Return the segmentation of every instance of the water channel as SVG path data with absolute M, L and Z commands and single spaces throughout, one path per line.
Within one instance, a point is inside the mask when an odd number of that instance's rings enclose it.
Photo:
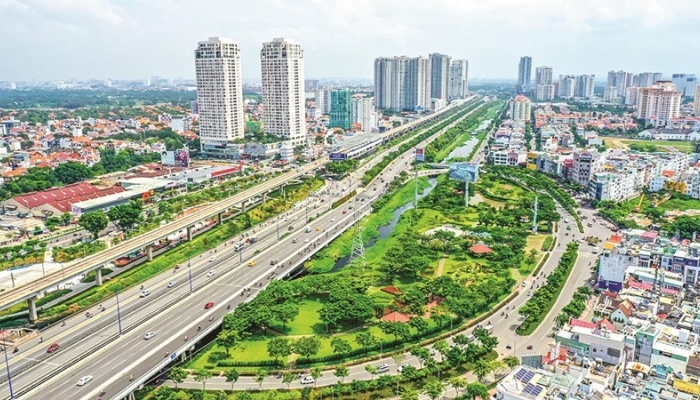
M 375 245 L 378 240 L 385 239 L 390 235 L 398 222 L 401 215 L 408 210 L 413 208 L 413 199 L 397 209 L 393 212 L 393 219 L 386 225 L 378 227 L 379 235 L 376 237 L 371 238 L 365 248 L 366 249 Z M 335 272 L 347 265 L 350 259 L 350 254 L 337 260 L 330 272 Z M 418 194 L 419 199 L 426 196 L 435 188 L 437 181 L 434 177 L 427 180 L 429 181 L 430 186 L 422 191 L 424 192 Z M 413 184 L 413 181 L 408 184 Z
M 473 132 L 471 138 L 462 145 L 456 148 L 449 153 L 447 160 L 455 157 L 469 157 L 473 149 L 479 142 L 479 141 L 476 135 L 481 131 L 487 128 L 491 122 L 491 119 L 482 121 L 480 125 Z

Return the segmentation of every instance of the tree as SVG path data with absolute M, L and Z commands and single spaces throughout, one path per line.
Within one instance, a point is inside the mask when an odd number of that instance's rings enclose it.
M 237 345 L 240 339 L 240 337 L 238 333 L 234 331 L 230 330 L 222 330 L 218 335 L 216 339 L 217 344 L 225 349 L 227 357 L 229 356 L 229 350 Z
M 202 370 L 198 370 L 195 375 L 195 381 L 200 382 L 202 383 L 203 387 L 202 391 L 206 391 L 205 390 L 206 381 L 212 378 L 212 373 L 208 370 L 204 369 Z
M 264 369 L 261 368 L 256 371 L 256 374 L 254 378 L 255 382 L 259 384 L 259 389 L 261 389 L 264 381 L 268 376 L 268 371 Z
M 410 352 L 412 355 L 418 358 L 421 365 L 421 368 L 423 368 L 425 362 L 431 359 L 430 351 L 423 347 L 414 347 Z
M 170 388 L 166 386 L 160 386 L 152 393 L 153 395 L 153 399 L 156 400 L 171 400 L 174 396 L 174 391 Z
M 318 353 L 320 349 L 321 344 L 319 339 L 315 336 L 309 336 L 300 338 L 295 341 L 292 346 L 293 351 L 297 354 L 308 359 Z
M 478 382 L 473 382 L 466 385 L 466 396 L 472 399 L 479 397 L 482 399 L 489 399 L 489 391 L 488 387 Z
M 71 213 L 66 212 L 62 214 L 61 213 L 60 220 L 63 225 L 68 225 L 73 219 L 73 217 Z
M 90 233 L 92 234 L 93 239 L 98 239 L 100 231 L 104 230 L 108 226 L 109 221 L 106 215 L 101 211 L 94 211 L 83 214 L 79 220 L 79 225 Z
M 429 324 L 428 323 L 424 318 L 420 317 L 414 317 L 408 322 L 409 326 L 415 329 L 421 335 L 429 328 Z
M 340 379 L 341 384 L 344 383 L 344 379 L 348 376 L 349 376 L 349 371 L 348 367 L 342 364 L 338 365 L 337 364 L 335 371 L 334 370 L 334 375 Z
M 441 363 L 442 361 L 443 363 L 450 348 L 450 347 L 446 340 L 443 339 L 438 341 L 433 345 L 433 348 L 439 352 L 441 356 Z
M 366 349 L 367 348 L 376 345 L 377 341 L 377 339 L 372 332 L 368 331 L 363 331 L 365 332 L 359 332 L 356 336 L 355 340 L 357 344 Z
M 378 374 L 378 368 L 372 365 L 368 364 L 365 365 L 365 370 L 372 375 L 372 380 L 373 380 L 375 375 Z
M 267 344 L 267 349 L 268 355 L 278 361 L 280 357 L 287 357 L 291 354 L 292 350 L 290 345 L 289 340 L 281 337 L 273 337 Z
M 459 393 L 460 389 L 465 388 L 467 385 L 467 380 L 459 376 L 454 376 L 449 379 L 449 382 L 451 386 L 455 389 L 455 396 L 459 395 Z
M 179 388 L 178 387 L 178 384 L 183 382 L 186 377 L 188 376 L 188 372 L 184 369 L 180 367 L 173 367 L 170 372 L 169 374 L 169 378 L 175 382 L 175 389 Z
M 63 184 L 68 185 L 76 182 L 80 182 L 92 178 L 93 174 L 92 170 L 84 164 L 72 161 L 68 161 L 59 165 L 53 169 L 53 173 L 57 180 Z
M 409 388 L 404 387 L 401 392 L 400 396 L 400 400 L 419 400 L 419 394 L 416 390 Z
M 512 370 L 519 365 L 520 365 L 520 361 L 517 357 L 513 356 L 507 356 L 503 358 L 503 362 L 506 366 Z
M 298 315 L 299 311 L 299 306 L 295 303 L 291 301 L 285 301 L 287 302 L 273 306 L 271 310 L 274 318 L 283 323 L 283 330 L 286 330 L 286 324 L 294 319 Z
M 410 333 L 408 325 L 402 322 L 382 322 L 380 326 L 381 331 L 388 335 L 393 335 L 396 342 L 401 338 L 410 338 Z
M 235 400 L 251 400 L 253 399 L 251 394 L 247 392 L 243 391 L 237 393 L 235 398 L 237 399 Z
M 349 353 L 352 349 L 352 348 L 349 342 L 339 337 L 333 337 L 331 340 L 330 344 L 333 349 L 334 354 L 344 354 Z
M 237 381 L 238 380 L 240 375 L 238 371 L 236 369 L 232 369 L 227 372 L 226 376 L 226 380 L 227 382 L 231 382 L 231 389 L 233 392 L 234 385 Z
M 555 325 L 560 328 L 566 324 L 570 319 L 569 315 L 566 312 L 562 311 L 555 318 Z
M 491 364 L 487 360 L 481 359 L 475 363 L 473 368 L 473 372 L 477 377 L 481 381 L 492 372 Z
M 314 367 L 310 372 L 311 377 L 314 379 L 314 387 L 316 387 L 317 381 L 322 375 L 323 373 L 323 371 L 321 367 Z
M 129 204 L 122 204 L 112 208 L 107 213 L 107 215 L 112 222 L 122 231 L 127 232 L 132 228 L 140 221 L 141 217 L 142 206 L 141 202 L 132 200 Z
M 296 378 L 296 374 L 290 372 L 286 372 L 282 374 L 282 379 L 283 383 L 287 384 L 289 390 L 290 387 L 290 385 Z
M 496 378 L 496 375 L 502 371 L 506 368 L 506 366 L 503 361 L 497 360 L 492 360 L 490 363 L 490 367 L 492 371 L 494 374 L 494 378 Z
M 436 378 L 432 378 L 425 383 L 423 390 L 425 394 L 433 400 L 437 399 L 441 396 L 445 389 L 445 384 L 437 379 Z

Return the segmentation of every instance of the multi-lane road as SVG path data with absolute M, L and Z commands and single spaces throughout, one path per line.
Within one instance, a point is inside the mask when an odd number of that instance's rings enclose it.
M 58 284 L 75 276 L 108 263 L 119 257 L 140 249 L 169 235 L 187 228 L 209 217 L 213 217 L 229 208 L 235 207 L 252 198 L 274 189 L 287 182 L 305 175 L 326 164 L 328 160 L 324 159 L 315 161 L 272 179 L 262 183 L 255 187 L 242 192 L 229 198 L 203 208 L 197 212 L 173 222 L 162 228 L 145 233 L 137 237 L 130 239 L 59 271 L 47 274 L 36 280 L 20 286 L 0 292 L 0 307 L 8 307 L 18 302 L 35 296 L 45 289 Z M 382 134 L 385 138 L 390 138 L 408 130 L 413 129 L 477 97 L 473 96 L 468 99 L 456 102 L 438 112 L 396 128 Z
M 493 333 L 499 340 L 497 350 L 501 356 L 513 355 L 520 356 L 531 354 L 545 354 L 549 349 L 549 344 L 553 342 L 551 335 L 555 317 L 572 298 L 576 288 L 587 284 L 592 277 L 591 270 L 597 255 L 592 253 L 592 248 L 584 243 L 580 245 L 577 261 L 561 295 L 546 318 L 533 334 L 523 337 L 515 334 L 515 329 L 522 320 L 516 310 L 529 299 L 533 289 L 545 282 L 542 276 L 547 275 L 557 266 L 567 243 L 582 237 L 590 235 L 601 237 L 608 235 L 610 231 L 598 224 L 586 229 L 586 234 L 572 233 L 577 231 L 567 231 L 565 219 L 572 219 L 563 208 L 557 208 L 562 217 L 556 235 L 558 244 L 543 266 L 540 277 L 526 279 L 524 285 L 518 288 L 520 294 L 507 304 L 508 309 L 502 308 L 503 316 L 500 312 L 483 324 L 492 324 Z M 367 364 L 377 367 L 387 363 L 390 367 L 388 374 L 397 374 L 399 365 L 390 356 L 369 362 L 351 366 L 346 381 L 376 379 L 364 369 Z M 207 382 L 207 389 L 212 390 L 230 390 L 230 384 L 222 377 L 214 377 Z M 236 390 L 253 390 L 259 387 L 252 377 L 243 376 L 236 383 Z M 319 386 L 331 386 L 338 382 L 332 371 L 326 371 L 316 383 Z M 270 376 L 263 384 L 263 389 L 283 389 L 288 386 L 279 379 Z M 420 369 L 420 360 L 406 352 L 400 364 L 409 364 Z M 201 388 L 201 384 L 189 378 L 178 386 L 186 388 Z M 587 221 L 592 221 L 594 211 L 582 209 L 583 214 L 588 216 Z M 296 388 L 304 387 L 297 379 L 289 387 Z M 434 356 L 436 360 L 440 360 L 440 355 L 436 352 Z M 174 386 L 174 382 L 168 381 L 165 385 Z M 470 329 L 462 333 L 472 333 Z M 448 344 L 453 342 L 448 339 Z
M 43 384 L 23 396 L 27 398 L 89 398 L 105 388 L 108 399 L 129 384 L 128 377 L 132 374 L 139 377 L 149 372 L 153 366 L 163 362 L 167 354 L 183 346 L 185 334 L 192 340 L 208 329 L 210 316 L 216 323 L 231 308 L 248 299 L 247 295 L 239 295 L 246 286 L 255 295 L 255 285 L 259 283 L 264 287 L 271 272 L 276 270 L 280 276 L 293 265 L 302 261 L 312 252 L 298 251 L 304 246 L 320 248 L 337 233 L 351 225 L 355 212 L 364 213 L 368 211 L 370 202 L 382 193 L 382 188 L 374 185 L 360 195 L 367 201 L 357 201 L 357 209 L 347 212 L 345 207 L 334 210 L 314 221 L 309 232 L 305 232 L 303 220 L 306 210 L 303 206 L 280 223 L 281 233 L 285 233 L 290 225 L 294 226 L 294 234 L 277 242 L 277 222 L 268 222 L 261 232 L 256 232 L 259 238 L 252 248 L 243 249 L 243 265 L 230 243 L 210 255 L 204 255 L 193 264 L 193 281 L 194 293 L 189 295 L 189 269 L 182 265 L 178 271 L 158 277 L 148 283 L 145 288 L 152 292 L 147 298 L 141 298 L 137 290 L 127 291 L 120 296 L 120 311 L 125 314 L 122 319 L 123 336 L 105 342 L 119 331 L 116 319 L 116 299 L 104 303 L 105 311 L 93 311 L 95 316 L 91 318 L 79 316 L 69 320 L 65 327 L 55 327 L 43 333 L 44 343 L 32 342 L 11 360 L 11 366 L 18 372 L 39 360 L 40 364 L 16 376 L 13 382 L 15 391 L 27 388 L 38 381 Z M 408 154 L 392 165 L 392 169 L 384 173 L 385 179 L 397 175 L 411 159 Z M 76 357 L 86 357 L 74 367 L 61 372 L 44 382 L 42 377 L 49 377 L 59 371 L 60 367 Z M 325 190 L 339 192 L 342 184 L 348 191 L 358 184 L 359 178 L 341 183 Z M 46 357 L 46 348 L 53 342 L 64 343 L 59 351 Z M 90 374 L 95 378 L 90 384 L 82 387 L 76 386 L 77 379 Z M 381 153 L 353 176 L 359 177 L 381 159 Z M 154 331 L 157 335 L 149 340 L 143 339 L 144 333 Z M 206 311 L 203 306 L 210 301 L 216 306 Z M 174 288 L 166 287 L 169 281 L 178 281 Z M 255 260 L 256 266 L 247 267 L 249 260 Z M 3 382 L 1 389 L 7 393 L 7 382 Z M 212 276 L 207 276 L 207 270 L 217 270 Z M 261 254 L 254 255 L 255 249 L 263 249 Z M 276 266 L 269 265 L 272 260 L 279 261 Z M 208 261 L 211 256 L 216 256 L 216 260 Z M 200 332 L 197 327 L 205 328 Z

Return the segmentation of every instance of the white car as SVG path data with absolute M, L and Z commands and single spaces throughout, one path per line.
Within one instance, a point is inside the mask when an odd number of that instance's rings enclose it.
M 91 375 L 86 375 L 79 379 L 77 383 L 77 386 L 82 386 L 90 382 L 93 378 L 93 376 Z
M 216 256 L 211 256 L 213 257 L 210 257 L 209 261 L 212 262 L 216 260 Z
M 302 378 L 300 382 L 302 383 L 300 384 L 314 384 L 314 378 L 311 376 L 306 376 Z
M 156 333 L 152 331 L 145 333 L 144 338 L 145 340 L 149 340 L 156 336 Z
M 176 284 L 176 282 L 175 281 L 171 281 L 167 284 L 167 288 L 171 288 L 175 286 Z
M 147 289 L 145 289 L 141 291 L 140 296 L 142 298 L 144 298 L 150 295 L 150 291 Z
M 389 372 L 390 368 L 388 364 L 382 364 L 377 368 L 377 372 L 380 373 L 384 373 Z
M 215 275 L 216 271 L 214 270 L 210 270 L 207 274 L 206 276 L 209 277 L 213 277 L 211 276 Z
M 309 238 L 305 238 L 304 242 L 307 243 L 311 240 Z

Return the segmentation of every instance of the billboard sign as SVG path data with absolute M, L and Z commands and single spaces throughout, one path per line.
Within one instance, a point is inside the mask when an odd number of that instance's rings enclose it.
M 415 151 L 415 161 L 420 162 L 424 162 L 425 160 L 425 149 L 423 148 L 416 148 Z
M 332 161 L 343 161 L 347 160 L 347 154 L 345 153 L 339 153 L 335 152 L 337 153 L 329 153 L 329 160 Z
M 478 180 L 479 172 L 479 165 L 475 163 L 463 162 L 457 162 L 455 163 L 450 163 L 450 178 L 461 181 L 465 181 L 474 182 Z
M 189 168 L 189 155 L 187 149 L 181 149 L 173 151 L 165 151 L 161 153 L 161 163 L 165 166 L 169 166 L 185 168 Z

